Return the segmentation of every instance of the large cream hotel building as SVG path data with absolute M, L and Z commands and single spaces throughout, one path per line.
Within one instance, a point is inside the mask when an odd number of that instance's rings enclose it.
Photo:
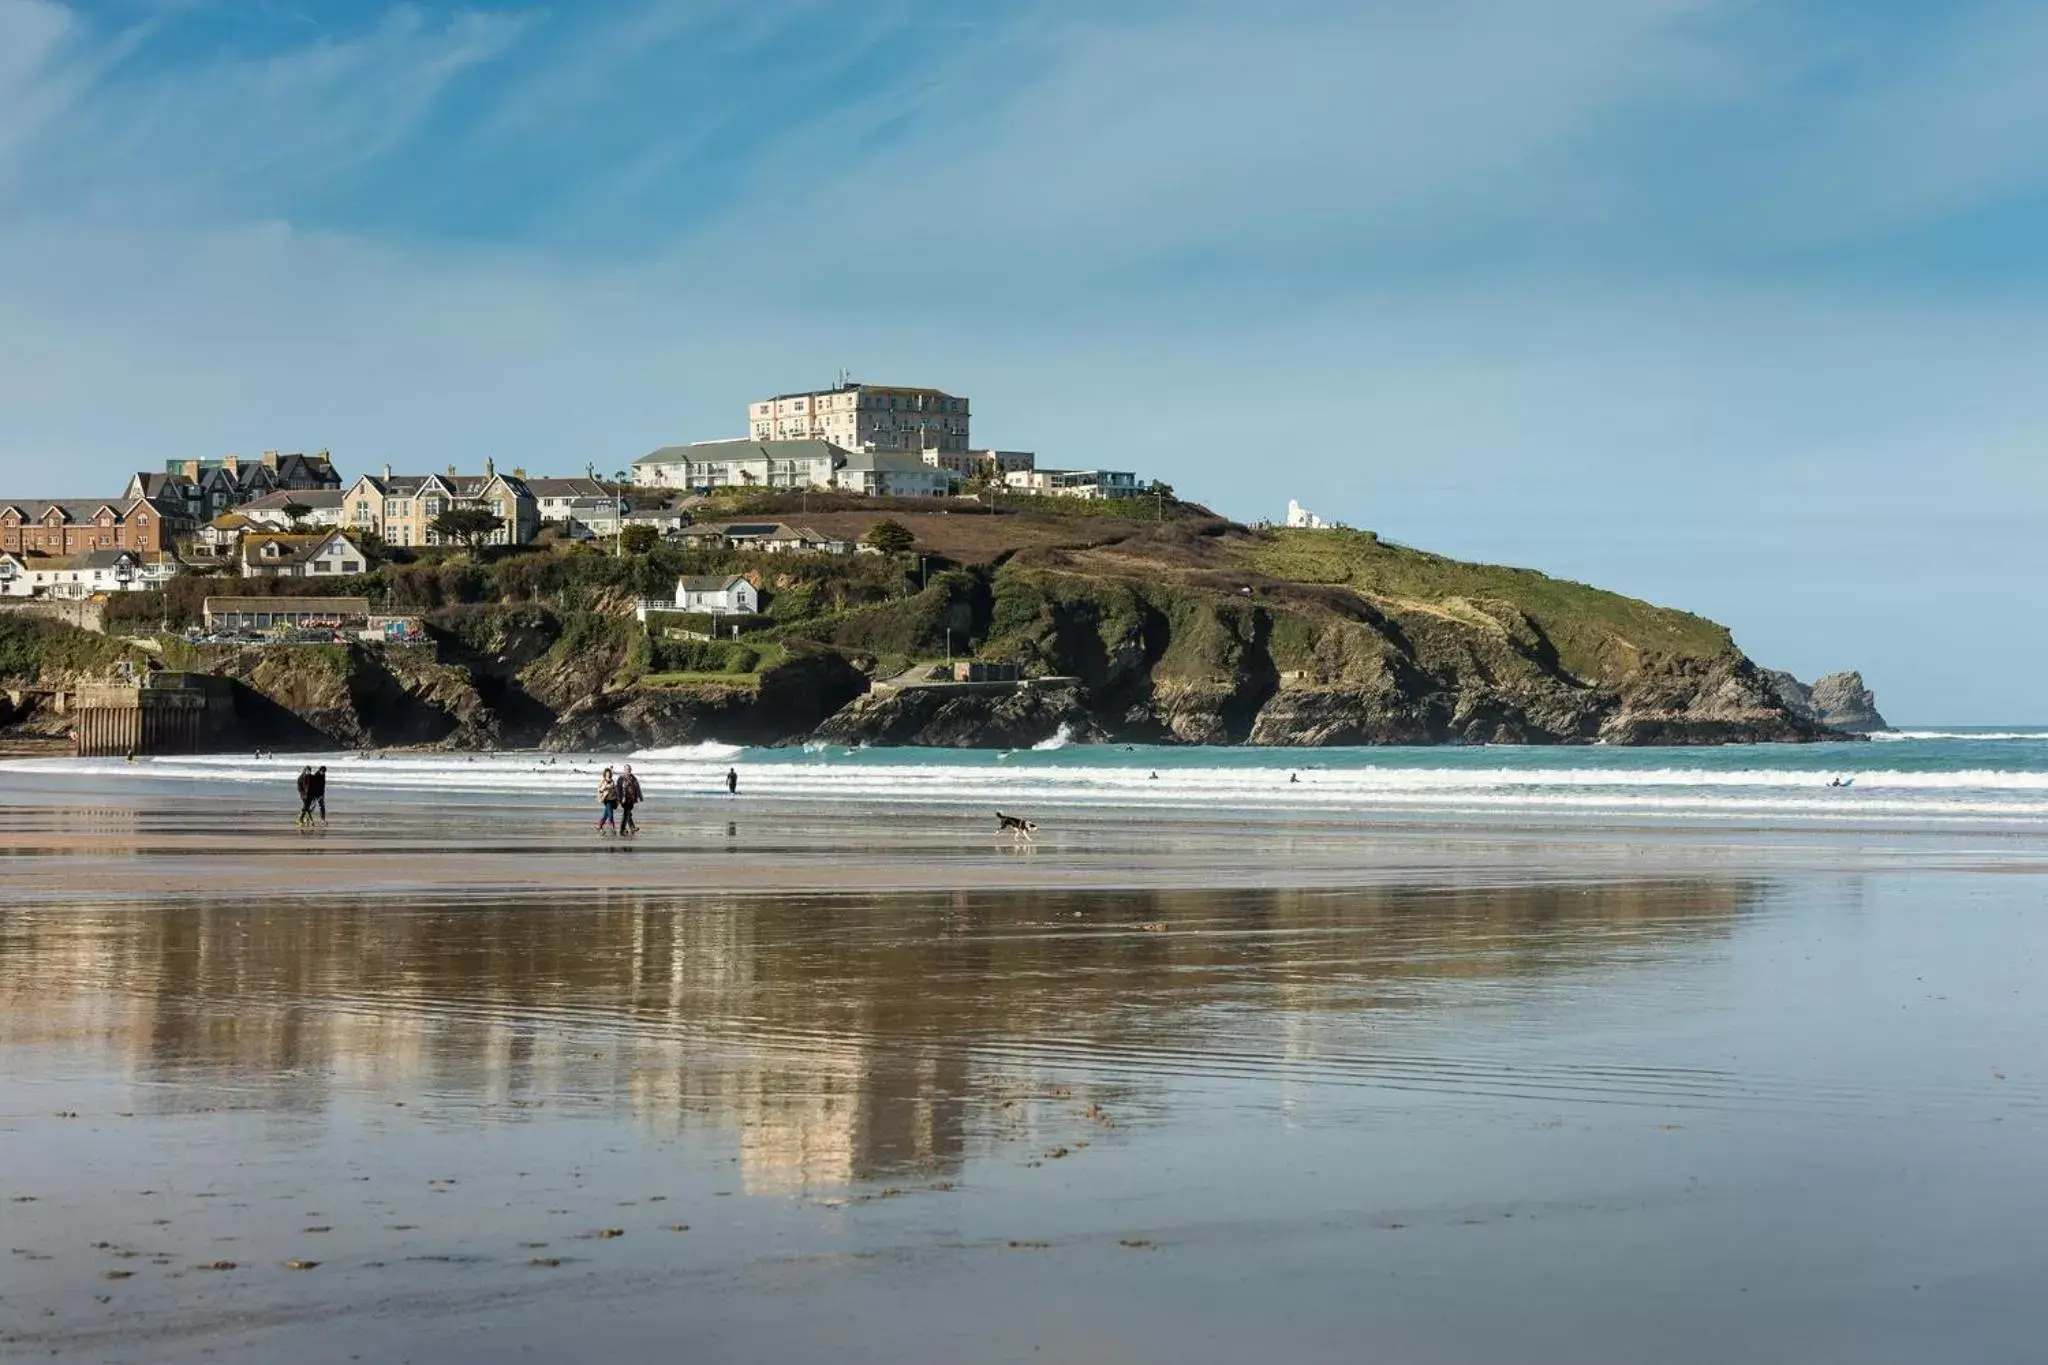
M 934 389 L 885 386 L 846 382 L 830 389 L 780 395 L 749 404 L 749 432 L 754 441 L 824 440 L 852 452 L 922 452 L 929 450 L 963 454 L 970 449 L 970 401 Z

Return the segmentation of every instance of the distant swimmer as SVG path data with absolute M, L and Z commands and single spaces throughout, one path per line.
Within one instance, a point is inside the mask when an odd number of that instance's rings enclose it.
M 1158 775 L 1156 771 L 1152 771 L 1148 776 L 1148 780 L 1154 781 L 1158 780 Z
M 1290 773 L 1290 784 L 1299 784 L 1299 778 L 1298 773 Z
M 1829 785 L 1833 788 L 1847 788 L 1853 785 L 1854 779 L 1838 776 L 1833 779 Z
M 736 769 L 730 767 L 725 779 L 728 795 L 736 795 L 737 791 L 738 779 Z

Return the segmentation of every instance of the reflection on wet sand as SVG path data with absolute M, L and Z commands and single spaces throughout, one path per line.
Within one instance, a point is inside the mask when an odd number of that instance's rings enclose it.
M 375 852 L 296 865 L 326 878 L 234 897 L 192 880 L 162 900 L 99 898 L 96 879 L 145 857 L 85 855 L 59 842 L 32 856 L 44 892 L 0 909 L 0 1348 L 103 1362 L 610 1359 L 889 1361 L 1515 1359 L 1537 1365 L 1779 1358 L 2011 1360 L 2038 1355 L 2039 1135 L 2048 1116 L 2037 971 L 2048 942 L 2033 876 L 1755 868 L 1745 876 L 1618 875 L 1607 853 L 1505 883 L 1517 846 L 1402 879 L 1389 861 L 1352 889 L 777 891 L 675 893 L 527 889 L 502 899 L 349 887 L 340 873 Z M 434 854 L 466 868 L 499 858 L 472 826 Z M 174 868 L 193 845 L 144 827 Z
M 1397 1085 L 1545 1085 L 1536 1073 L 1508 1077 L 1390 1049 L 1374 1015 L 1479 1004 L 1543 979 L 1560 981 L 1714 941 L 1766 893 L 1759 883 L 1731 880 L 1545 886 L 1464 891 L 1389 887 L 1355 892 L 982 893 L 729 900 L 616 895 L 568 906 L 407 907 L 388 903 L 183 904 L 152 910 L 52 905 L 0 919 L 0 1045 L 18 1059 L 60 1052 L 124 1078 L 138 1107 L 160 1111 L 220 1105 L 317 1115 L 340 1089 L 394 1099 L 427 1094 L 474 1111 L 478 1122 L 522 1121 L 534 1106 L 582 1096 L 661 1133 L 719 1130 L 736 1138 L 746 1188 L 767 1193 L 958 1170 L 971 1142 L 1016 1137 L 1015 1098 L 1059 1076 L 1120 1109 L 1146 1108 L 1169 1073 L 1269 1071 Z

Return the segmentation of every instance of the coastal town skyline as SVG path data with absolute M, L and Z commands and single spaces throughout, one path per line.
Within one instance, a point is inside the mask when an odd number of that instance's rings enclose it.
M 978 397 L 978 418 L 1073 465 L 1148 470 L 1230 517 L 1272 516 L 1290 495 L 1328 517 L 1461 558 L 1526 565 L 1726 621 L 1750 650 L 1812 672 L 1855 663 L 1920 718 L 1992 722 L 2042 718 L 2026 679 L 2048 664 L 2048 644 L 2011 636 L 1974 585 L 2040 575 L 2044 489 L 2032 458 L 2045 415 L 2026 378 L 2048 354 L 2031 252 L 2043 26 L 2015 8 L 1973 3 L 1924 14 L 1578 1 L 1537 14 L 1481 0 L 1423 18 L 1312 6 L 1267 26 L 1210 6 L 1045 17 L 1005 2 L 962 24 L 923 0 L 874 16 L 652 3 L 604 12 L 315 3 L 300 16 L 199 8 L 142 19 L 121 4 L 13 0 L 0 7 L 0 186 L 0 487 L 53 494 L 102 485 L 162 456 L 330 447 L 352 461 L 582 470 L 555 454 L 722 433 L 731 396 L 827 382 L 840 370 L 932 380 Z

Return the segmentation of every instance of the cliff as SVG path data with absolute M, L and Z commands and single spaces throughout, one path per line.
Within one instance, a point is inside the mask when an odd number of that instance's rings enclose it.
M 1844 672 L 1825 676 L 1809 687 L 1789 672 L 1772 671 L 1767 674 L 1786 709 L 1811 722 L 1847 734 L 1867 734 L 1887 731 L 1892 728 L 1877 710 L 1874 692 L 1866 687 L 1859 672 Z
M 1750 662 L 1723 627 L 1695 616 L 1524 570 L 1456 562 L 1348 531 L 1251 530 L 1185 507 L 1153 523 L 1095 509 L 1082 516 L 901 514 L 924 555 L 806 560 L 662 551 L 616 559 L 582 548 L 393 567 L 365 585 L 386 608 L 423 610 L 431 638 L 421 645 L 168 645 L 167 661 L 235 679 L 243 742 L 278 747 L 420 745 L 610 750 L 715 740 L 760 744 L 804 741 L 1020 747 L 1057 735 L 1130 742 L 1279 745 L 1510 743 L 1700 744 L 1830 738 L 1877 715 L 1859 678 L 1841 674 L 1809 691 Z M 627 605 L 682 572 L 751 571 L 767 596 L 767 621 L 743 638 L 697 639 L 642 630 Z M 123 652 L 116 642 L 38 622 L 32 643 L 0 620 L 0 679 L 65 661 L 88 670 Z M 1031 684 L 1014 688 L 873 686 L 912 662 L 956 655 L 1015 663 Z

